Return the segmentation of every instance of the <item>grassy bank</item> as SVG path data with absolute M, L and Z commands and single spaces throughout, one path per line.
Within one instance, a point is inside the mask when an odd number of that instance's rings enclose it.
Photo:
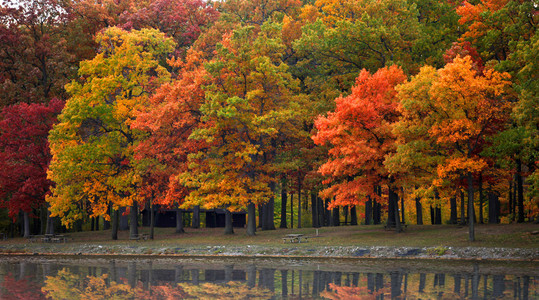
M 245 229 L 235 228 L 235 235 L 223 235 L 224 228 L 208 228 L 196 229 L 186 228 L 184 234 L 175 234 L 173 228 L 155 228 L 155 240 L 143 241 L 129 241 L 128 231 L 120 231 L 118 241 L 112 241 L 110 230 L 103 231 L 68 233 L 74 239 L 68 244 L 89 244 L 118 245 L 143 244 L 147 246 L 171 246 L 175 245 L 194 246 L 239 246 L 246 245 L 275 246 L 279 247 L 283 246 L 282 238 L 285 234 L 296 233 L 301 233 L 311 237 L 305 246 L 379 246 L 412 247 L 434 247 L 438 246 L 451 247 L 492 247 L 515 248 L 539 248 L 539 224 L 511 224 L 507 225 L 476 225 L 476 242 L 468 242 L 468 228 L 464 226 L 448 225 L 410 225 L 403 234 L 385 230 L 383 225 L 369 226 L 347 226 L 318 228 L 318 237 L 314 228 L 291 229 L 280 229 L 268 231 L 258 231 L 256 236 L 250 237 L 245 234 Z M 15 238 L 4 241 L 0 241 L 0 245 L 29 243 L 25 238 Z M 149 228 L 143 227 L 138 229 L 140 233 L 149 233 Z

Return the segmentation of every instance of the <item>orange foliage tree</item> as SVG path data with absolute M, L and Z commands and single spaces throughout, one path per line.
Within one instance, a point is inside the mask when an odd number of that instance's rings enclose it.
M 326 116 L 321 116 L 314 122 L 318 132 L 312 137 L 317 145 L 329 145 L 329 160 L 320 167 L 319 172 L 328 177 L 326 181 L 330 186 L 320 193 L 325 198 L 333 198 L 331 206 L 357 205 L 364 202 L 365 196 L 378 197 L 374 192 L 377 186 L 385 185 L 389 187 L 390 201 L 395 201 L 394 181 L 383 164 L 385 156 L 394 151 L 395 145 L 395 137 L 391 130 L 391 125 L 398 120 L 400 114 L 397 110 L 398 104 L 395 87 L 406 80 L 406 76 L 400 68 L 396 66 L 382 68 L 372 75 L 364 69 L 360 74 L 350 96 L 337 98 L 335 111 L 331 112 Z M 396 222 L 398 231 L 401 223 Z
M 141 169 L 145 170 L 143 177 L 142 191 L 149 198 L 153 199 L 152 204 L 156 204 L 166 207 L 178 207 L 189 192 L 187 188 L 179 183 L 176 177 L 179 173 L 186 172 L 188 168 L 187 161 L 188 154 L 198 152 L 206 147 L 204 141 L 198 141 L 188 138 L 199 125 L 201 116 L 200 105 L 205 101 L 205 96 L 202 86 L 207 75 L 200 57 L 201 53 L 194 51 L 189 51 L 185 60 L 175 60 L 170 62 L 174 67 L 179 68 L 179 72 L 174 82 L 162 85 L 149 100 L 149 104 L 141 110 L 133 124 L 133 128 L 142 130 L 149 133 L 148 137 L 140 142 L 136 147 L 135 156 Z M 182 232 L 181 219 L 178 219 L 179 225 L 178 232 Z M 176 215 L 181 217 L 181 212 Z
M 397 153 L 402 155 L 411 149 L 422 149 L 421 153 L 431 153 L 430 168 L 434 168 L 436 176 L 431 177 L 434 184 L 440 186 L 443 179 L 455 181 L 462 177 L 466 177 L 468 189 L 469 223 L 470 227 L 469 240 L 474 241 L 473 212 L 474 176 L 488 168 L 488 162 L 481 154 L 486 142 L 486 138 L 502 130 L 508 117 L 510 106 L 504 95 L 509 84 L 509 74 L 487 69 L 482 73 L 477 71 L 471 58 L 467 56 L 464 58 L 458 57 L 442 69 L 436 71 L 431 67 L 423 67 L 418 75 L 409 82 L 399 87 L 399 96 L 403 100 L 402 111 L 408 122 L 399 124 L 409 126 L 402 130 L 414 131 L 413 124 L 423 123 L 415 129 L 421 134 L 416 135 L 417 139 L 410 139 L 407 146 L 399 147 Z

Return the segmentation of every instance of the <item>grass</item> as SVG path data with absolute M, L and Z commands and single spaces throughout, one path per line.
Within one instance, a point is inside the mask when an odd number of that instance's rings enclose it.
M 404 233 L 397 233 L 385 230 L 383 225 L 367 226 L 362 225 L 358 226 L 325 227 L 317 229 L 320 235 L 316 236 L 316 229 L 312 228 L 290 229 L 280 229 L 268 231 L 257 231 L 257 235 L 252 237 L 247 236 L 244 228 L 234 228 L 235 235 L 224 235 L 224 228 L 206 228 L 198 229 L 186 228 L 184 234 L 174 234 L 174 228 L 155 228 L 155 239 L 147 241 L 130 241 L 128 237 L 129 231 L 119 231 L 119 240 L 112 242 L 110 230 L 102 231 L 68 233 L 73 239 L 72 244 L 80 243 L 91 244 L 129 245 L 135 243 L 143 243 L 147 246 L 227 246 L 258 245 L 280 247 L 286 247 L 291 244 L 283 244 L 282 238 L 285 234 L 296 233 L 301 233 L 311 237 L 308 243 L 293 245 L 302 247 L 317 246 L 380 246 L 433 247 L 465 247 L 469 246 L 480 247 L 529 248 L 539 248 L 539 224 L 497 224 L 495 225 L 476 225 L 475 242 L 468 242 L 468 227 L 453 225 L 409 225 Z M 24 238 L 16 238 L 5 241 L 0 241 L 0 245 L 8 244 L 27 243 Z M 142 227 L 138 229 L 140 233 L 149 233 L 149 227 Z

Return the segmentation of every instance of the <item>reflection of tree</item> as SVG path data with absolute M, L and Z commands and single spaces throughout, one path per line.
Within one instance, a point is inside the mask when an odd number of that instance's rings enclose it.
M 333 300 L 349 300 L 370 299 L 376 299 L 377 293 L 375 294 L 368 290 L 366 286 L 360 287 L 356 287 L 340 286 L 330 283 L 329 286 L 332 291 L 327 290 L 323 291 L 320 295 L 325 298 Z
M 0 299 L 10 300 L 21 299 L 33 299 L 37 300 L 46 298 L 41 292 L 37 284 L 28 280 L 24 279 L 20 280 L 16 280 L 11 274 L 4 276 L 3 280 L 0 286 Z
M 238 282 L 229 282 L 226 284 L 221 285 L 210 283 L 204 283 L 200 285 L 195 285 L 187 283 L 182 283 L 178 284 L 188 295 L 197 299 L 270 299 L 275 294 L 266 289 L 255 287 L 249 287 L 247 284 Z
M 72 273 L 66 269 L 62 269 L 56 276 L 48 276 L 45 282 L 45 286 L 41 290 L 49 299 L 79 299 L 83 300 L 106 299 L 189 299 L 193 298 L 198 299 L 268 299 L 272 297 L 273 293 L 266 289 L 254 287 L 248 287 L 246 283 L 232 282 L 221 285 L 206 283 L 199 285 L 188 283 L 181 283 L 176 286 L 172 284 L 156 285 L 151 285 L 151 292 L 143 288 L 142 282 L 138 282 L 133 286 L 126 281 L 122 282 L 115 282 L 109 279 L 107 274 L 99 276 L 89 276 L 77 275 Z M 43 295 L 31 296 L 29 297 L 14 297 L 8 299 L 44 299 Z M 39 288 L 26 290 L 39 291 Z M 16 294 L 26 295 L 21 293 Z
M 99 277 L 93 276 L 88 276 L 84 277 L 79 275 L 74 274 L 63 268 L 56 276 L 47 276 L 44 287 L 41 289 L 49 298 L 54 299 L 127 299 L 138 298 L 145 295 L 145 293 L 140 285 L 133 288 L 126 284 L 113 282 L 107 283 L 108 275 L 106 274 Z

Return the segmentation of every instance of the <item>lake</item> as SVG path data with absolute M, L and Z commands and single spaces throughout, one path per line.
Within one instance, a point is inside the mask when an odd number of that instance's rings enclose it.
M 500 262 L 432 260 L 331 259 L 263 258 L 176 257 L 168 258 L 130 257 L 76 257 L 0 256 L 0 299 L 180 299 L 184 298 L 201 299 L 539 299 L 539 262 Z

